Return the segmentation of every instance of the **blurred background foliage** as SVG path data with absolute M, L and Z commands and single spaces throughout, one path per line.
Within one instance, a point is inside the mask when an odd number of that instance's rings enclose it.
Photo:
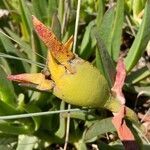
M 147 117 L 150 103 L 150 66 L 149 62 L 150 56 L 150 0 L 81 0 L 80 18 L 78 27 L 78 31 L 76 53 L 81 57 L 93 63 L 108 80 L 110 87 L 112 86 L 115 74 L 115 67 L 119 56 L 123 56 L 125 60 L 126 69 L 128 73 L 124 87 L 124 93 L 126 97 L 127 105 L 140 114 L 139 118 L 145 123 L 140 116 L 142 115 Z M 31 18 L 33 14 L 46 25 L 51 28 L 60 40 L 64 42 L 74 33 L 76 16 L 77 0 L 1 0 L 0 3 L 0 115 L 2 116 L 26 113 L 62 110 L 66 109 L 66 104 L 54 96 L 50 93 L 42 93 L 35 91 L 27 90 L 7 80 L 7 74 L 17 74 L 25 72 L 37 72 L 45 69 L 47 48 L 38 37 L 33 29 Z M 63 145 L 65 141 L 66 127 L 66 120 L 67 114 L 61 113 L 47 116 L 26 118 L 22 119 L 6 120 L 0 120 L 0 149 L 14 149 L 21 150 L 25 149 L 29 150 L 36 149 L 60 149 Z M 80 150 L 93 149 L 96 147 L 102 149 L 123 149 L 122 145 L 117 136 L 116 131 L 111 122 L 111 114 L 105 110 L 88 109 L 86 112 L 77 112 L 71 113 L 71 118 L 68 149 L 73 149 L 73 147 Z M 136 135 L 140 135 L 138 139 L 145 144 L 145 149 L 148 148 L 150 133 L 145 135 L 137 129 Z

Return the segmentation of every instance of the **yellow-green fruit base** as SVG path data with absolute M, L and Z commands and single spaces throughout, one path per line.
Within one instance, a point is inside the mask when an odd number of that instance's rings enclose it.
M 65 73 L 56 83 L 56 87 L 54 90 L 54 94 L 58 97 L 62 99 L 68 103 L 75 105 L 87 107 L 100 107 L 104 105 L 109 97 L 110 93 L 108 85 L 106 79 L 100 74 L 99 70 L 91 65 L 90 63 L 85 61 L 81 61 L 81 62 L 74 63 L 73 66 L 72 66 L 75 71 L 75 73 L 71 74 Z

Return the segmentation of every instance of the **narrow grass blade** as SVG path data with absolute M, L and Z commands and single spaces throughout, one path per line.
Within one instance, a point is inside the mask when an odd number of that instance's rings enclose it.
M 26 4 L 24 0 L 19 0 L 19 4 L 21 16 L 22 22 L 22 28 L 21 28 L 23 33 L 25 33 L 23 35 L 26 40 L 28 41 L 29 39 L 29 35 L 31 34 L 32 28 L 32 23 L 31 16 L 29 12 L 29 10 L 27 6 L 27 2 Z
M 29 56 L 27 57 L 32 59 L 31 51 L 34 55 L 35 54 L 41 58 L 45 60 L 46 58 L 38 53 L 32 50 L 31 46 L 29 44 L 22 40 L 21 39 L 18 35 L 13 32 L 8 28 L 4 28 L 4 30 L 11 36 L 9 36 L 3 32 L 1 30 L 0 33 L 2 34 L 19 45 L 21 47 L 21 51 L 22 50 Z M 37 48 L 39 48 L 38 45 Z
M 60 110 L 54 111 L 40 112 L 25 114 L 14 115 L 4 116 L 0 116 L 0 120 L 7 120 L 14 119 L 25 118 L 32 117 L 43 116 L 48 115 L 61 113 L 68 112 L 78 112 L 83 111 L 85 110 L 77 109 L 68 109 L 66 110 Z
M 126 69 L 128 72 L 131 71 L 132 68 L 136 65 L 138 61 L 141 57 L 150 39 L 150 0 L 147 0 L 147 1 L 144 11 L 144 17 L 141 25 L 135 39 L 133 43 L 125 60 L 126 68 Z
M 126 83 L 133 84 L 135 84 L 144 79 L 147 77 L 150 77 L 150 71 L 147 67 L 143 67 L 143 68 L 136 70 L 138 71 L 132 72 L 131 73 L 131 74 L 127 76 Z
M 43 69 L 45 66 L 46 65 L 36 62 L 35 62 L 31 60 L 23 58 L 17 57 L 11 55 L 3 54 L 5 53 L 0 53 L 0 57 L 6 58 L 19 60 L 24 61 L 30 64 L 34 64 L 38 66 L 38 67 Z

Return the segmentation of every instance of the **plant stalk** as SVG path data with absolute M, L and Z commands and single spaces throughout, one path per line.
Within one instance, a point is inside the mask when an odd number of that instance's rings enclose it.
M 110 97 L 109 101 L 108 99 L 104 106 L 104 108 L 108 109 L 109 110 L 114 113 L 120 112 L 119 111 L 122 105 L 116 98 L 112 97 Z M 126 111 L 125 118 L 129 120 L 134 123 L 137 127 L 140 127 L 141 126 L 137 116 L 135 112 L 133 110 L 126 106 Z

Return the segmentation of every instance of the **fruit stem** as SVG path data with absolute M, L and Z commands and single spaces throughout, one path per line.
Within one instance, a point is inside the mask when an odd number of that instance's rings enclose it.
M 113 113 L 115 113 L 119 112 L 120 109 L 122 105 L 116 98 L 112 97 L 110 97 L 109 100 L 108 99 L 104 106 L 105 108 L 109 110 Z M 127 107 L 126 108 L 126 117 L 124 117 L 134 123 L 137 127 L 140 127 L 141 126 L 139 122 L 138 118 L 135 112 L 131 109 Z

